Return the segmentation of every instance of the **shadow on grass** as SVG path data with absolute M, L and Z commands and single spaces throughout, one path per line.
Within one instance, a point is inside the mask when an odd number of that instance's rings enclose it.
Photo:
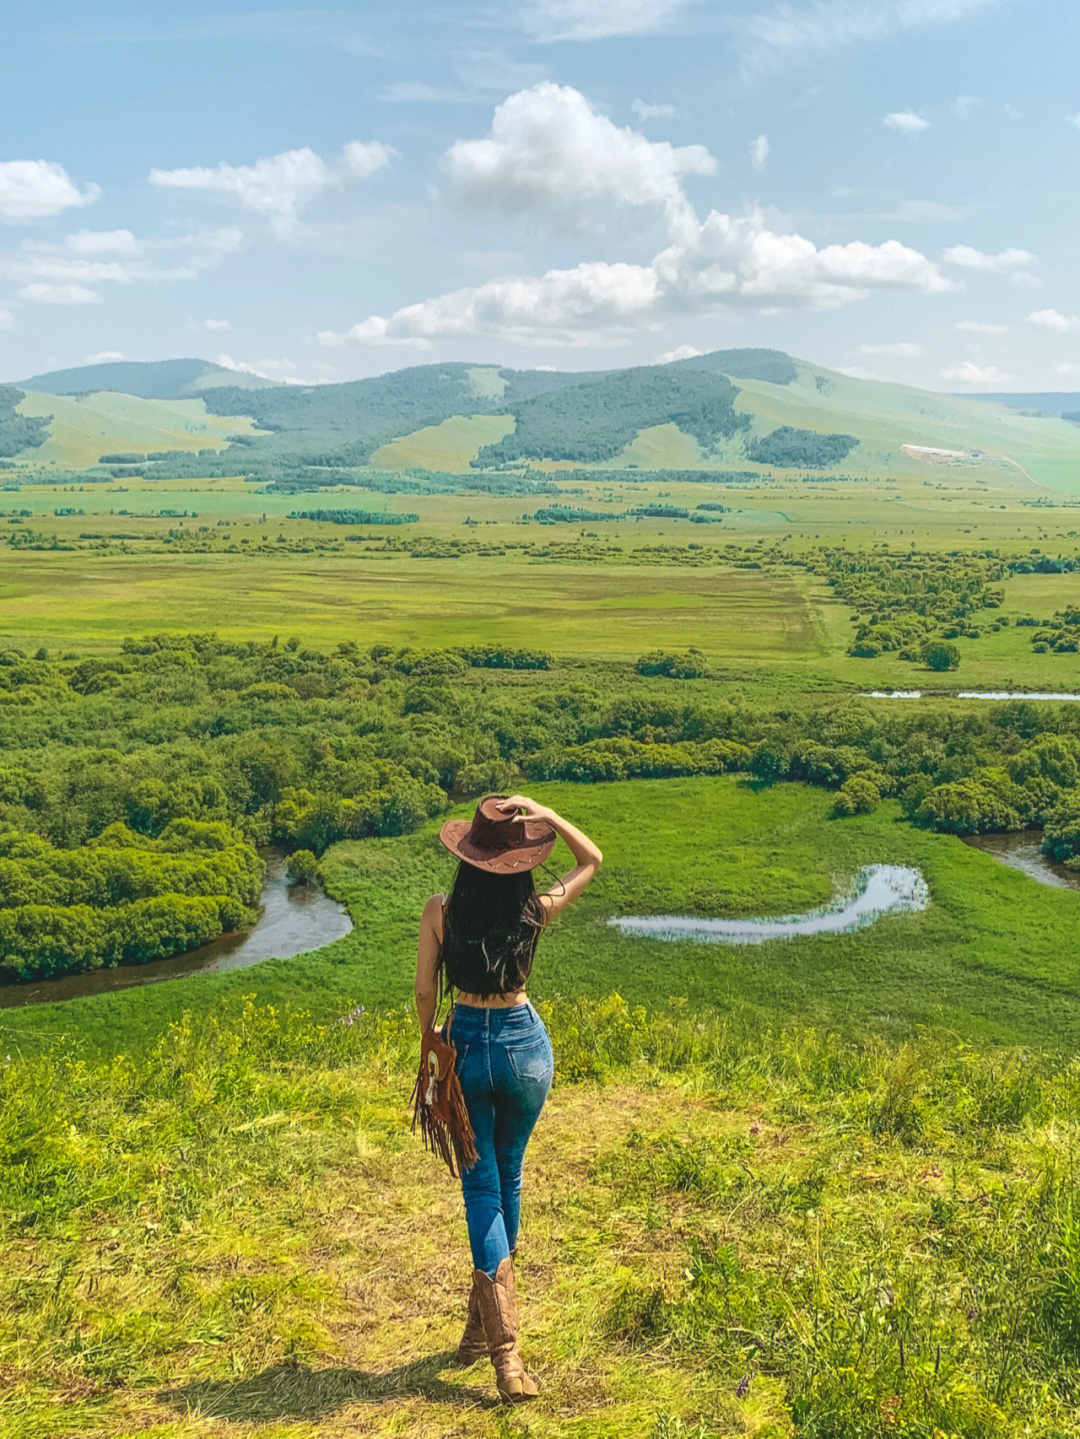
M 282 1363 L 239 1381 L 219 1380 L 198 1381 L 160 1393 L 160 1400 L 182 1413 L 195 1413 L 204 1418 L 222 1418 L 233 1422 L 315 1418 L 329 1414 L 346 1404 L 382 1402 L 415 1396 L 460 1407 L 492 1406 L 498 1402 L 493 1380 L 484 1388 L 458 1386 L 441 1378 L 441 1371 L 456 1364 L 456 1350 L 446 1350 L 391 1370 L 374 1371 L 350 1368 L 307 1369 Z

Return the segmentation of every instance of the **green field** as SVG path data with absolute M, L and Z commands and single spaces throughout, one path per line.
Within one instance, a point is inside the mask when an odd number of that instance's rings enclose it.
M 52 416 L 50 435 L 45 444 L 23 457 L 26 466 L 78 470 L 97 465 L 100 455 L 113 452 L 226 449 L 228 435 L 253 433 L 249 416 L 223 417 L 207 413 L 203 399 L 149 400 L 108 392 L 77 397 L 27 393 L 17 409 L 26 416 Z
M 761 789 L 744 781 L 716 778 L 541 786 L 542 797 L 591 833 L 609 858 L 596 881 L 541 949 L 532 988 L 537 996 L 619 993 L 631 1003 L 661 1009 L 675 996 L 755 1025 L 800 1021 L 857 1034 L 909 1035 L 921 1026 L 939 1027 L 974 1041 L 1073 1049 L 1080 1040 L 1080 1006 L 1072 939 L 1080 920 L 1080 893 L 1051 889 L 948 836 L 914 830 L 887 804 L 872 815 L 843 820 L 831 818 L 832 796 L 797 784 Z M 351 935 L 311 957 L 265 963 L 251 970 L 117 992 L 70 1004 L 4 1012 L 0 1033 L 12 1042 L 33 1044 L 61 1031 L 110 1048 L 151 1037 L 183 1006 L 207 1012 L 225 995 L 253 993 L 262 1001 L 302 1003 L 324 1016 L 353 1002 L 401 1004 L 412 996 L 418 916 L 429 894 L 445 890 L 453 870 L 431 824 L 412 836 L 335 845 L 321 862 L 330 891 L 346 901 L 356 927 Z M 827 901 L 867 863 L 913 864 L 923 870 L 933 899 L 927 912 L 884 917 L 867 931 L 736 947 L 624 936 L 607 925 L 608 917 L 628 913 L 685 913 L 733 917 L 799 912 Z M 555 869 L 572 862 L 561 848 L 551 862 Z
M 558 1080 L 529 1152 L 521 1266 L 526 1354 L 543 1387 L 527 1432 L 547 1436 L 890 1435 L 900 1411 L 911 1434 L 1056 1439 L 1075 1432 L 1077 1071 L 1080 1008 L 1073 953 L 1080 894 L 1051 891 L 949 838 L 912 831 L 887 807 L 864 820 L 830 821 L 822 793 L 716 780 L 546 787 L 543 795 L 588 828 L 609 856 L 594 885 L 542 943 L 530 989 L 554 1036 Z M 468 1272 L 459 1194 L 406 1130 L 415 1041 L 409 1014 L 417 917 L 426 895 L 447 885 L 451 865 L 430 828 L 405 838 L 338 845 L 322 861 L 327 883 L 347 899 L 357 930 L 320 954 L 3 1016 L 0 1079 L 0 1354 L 0 1435 L 301 1435 L 506 1433 L 486 1372 L 453 1365 Z M 737 948 L 618 937 L 603 921 L 627 908 L 741 915 L 813 906 L 863 862 L 890 857 L 923 867 L 932 906 L 845 936 Z M 359 999 L 366 1011 L 350 1028 L 335 1022 Z
M 246 844 L 310 849 L 355 923 L 346 939 L 293 959 L 0 1013 L 0 1438 L 333 1439 L 346 1434 L 614 1439 L 1062 1439 L 1080 1432 L 1080 1215 L 1077 1210 L 1080 891 L 1046 887 L 963 842 L 958 834 L 1041 825 L 1080 861 L 1080 705 L 988 704 L 949 698 L 959 689 L 1080 690 L 1080 427 L 990 404 L 853 380 L 756 350 L 620 378 L 440 365 L 338 387 L 241 389 L 200 361 L 111 368 L 149 398 L 81 390 L 78 371 L 21 401 L 24 414 L 55 416 L 49 439 L 0 467 L 0 926 L 12 939 L 5 973 L 26 978 L 87 968 L 100 913 L 138 897 L 175 951 L 186 900 L 203 905 Z M 584 896 L 542 941 L 529 990 L 553 1032 L 558 1081 L 531 1152 L 522 1265 L 526 1348 L 545 1395 L 523 1420 L 497 1412 L 487 1374 L 452 1367 L 467 1265 L 460 1197 L 407 1132 L 416 933 L 423 902 L 453 877 L 436 832 L 448 813 L 469 816 L 480 793 L 515 787 L 555 807 L 594 836 L 606 861 Z M 607 922 L 624 914 L 771 916 L 816 908 L 874 862 L 918 867 L 931 904 L 842 935 L 732 946 L 625 936 Z M 745 447 L 784 427 L 860 440 L 838 464 L 787 468 L 749 462 Z M 104 453 L 217 450 L 163 478 L 79 476 Z M 519 415 L 546 444 L 595 458 L 518 458 L 501 470 L 473 471 L 477 451 L 515 434 Z M 632 425 L 626 384 L 685 420 Z M 902 444 L 982 451 L 962 464 L 913 458 Z M 577 385 L 605 403 L 562 436 Z M 354 523 L 355 512 L 416 516 L 405 524 Z M 928 692 L 921 701 L 859 698 L 893 688 Z

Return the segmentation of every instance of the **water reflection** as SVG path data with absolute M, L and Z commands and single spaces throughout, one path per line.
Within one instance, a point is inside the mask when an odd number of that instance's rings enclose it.
M 919 869 L 887 864 L 866 866 L 857 873 L 851 890 L 827 905 L 800 915 L 729 920 L 681 916 L 615 917 L 607 922 L 627 934 L 667 940 L 693 940 L 737 944 L 821 934 L 845 932 L 865 927 L 887 913 L 924 910 L 929 902 L 929 890 Z
M 1080 889 L 1080 873 L 1053 861 L 1041 851 L 1043 831 L 1037 827 L 1018 831 L 967 836 L 963 841 L 971 846 L 991 855 L 999 861 L 1024 873 L 1038 882 L 1052 887 Z
M 288 958 L 323 946 L 349 933 L 353 927 L 346 910 L 315 884 L 288 886 L 284 856 L 275 849 L 264 849 L 259 851 L 267 865 L 260 901 L 262 908 L 257 924 L 249 930 L 230 932 L 186 954 L 146 963 L 93 970 L 54 979 L 0 987 L 0 1009 L 63 1000 L 192 975 L 245 968 L 270 958 Z

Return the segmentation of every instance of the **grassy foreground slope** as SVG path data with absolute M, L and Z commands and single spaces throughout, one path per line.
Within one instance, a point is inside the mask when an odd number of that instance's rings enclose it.
M 788 783 L 765 790 L 722 776 L 588 785 L 544 784 L 537 793 L 593 833 L 607 859 L 593 886 L 542 943 L 531 988 L 533 994 L 602 997 L 616 990 L 630 1002 L 661 1011 L 676 999 L 760 1028 L 783 1022 L 812 1023 L 854 1035 L 885 1034 L 901 1040 L 923 1026 L 944 1028 L 968 1041 L 1071 1050 L 1080 1045 L 1080 991 L 1076 983 L 1075 936 L 1080 919 L 1080 893 L 1047 888 L 952 837 L 914 829 L 889 802 L 871 815 L 833 820 L 830 793 Z M 437 820 L 410 836 L 337 844 L 323 857 L 322 872 L 332 893 L 348 903 L 354 933 L 318 953 L 238 971 L 119 991 L 70 1003 L 2 1011 L 0 1043 L 4 1051 L 40 1052 L 64 1034 L 107 1054 L 151 1043 L 183 1007 L 207 1014 L 224 998 L 252 992 L 262 1002 L 300 1006 L 322 1017 L 355 1003 L 411 1004 L 418 918 L 427 897 L 448 887 L 454 865 L 436 840 Z M 799 912 L 827 901 L 866 863 L 916 864 L 930 887 L 931 905 L 924 913 L 887 916 L 863 931 L 737 947 L 624 936 L 606 923 L 613 914 L 689 913 L 730 917 Z M 554 873 L 572 862 L 561 846 L 550 863 Z
M 543 1391 L 525 1415 L 499 1410 L 487 1361 L 464 1371 L 454 1365 L 470 1265 L 458 1188 L 408 1133 L 406 1118 L 415 1042 L 411 1017 L 388 1011 L 323 1025 L 238 1001 L 178 1022 L 149 1053 L 88 1062 L 63 1044 L 41 1059 L 0 1064 L 0 1434 L 6 1439 L 253 1436 L 257 1439 L 331 1439 L 344 1435 L 497 1436 L 580 1439 L 795 1439 L 1066 1439 L 1080 1427 L 1080 1192 L 1074 1182 L 1080 1083 L 1078 1066 L 921 1040 L 895 1050 L 804 1030 L 741 1030 L 692 1013 L 656 1021 L 616 1000 L 542 1006 L 555 1043 L 557 1081 L 529 1153 L 520 1263 L 525 1353 Z

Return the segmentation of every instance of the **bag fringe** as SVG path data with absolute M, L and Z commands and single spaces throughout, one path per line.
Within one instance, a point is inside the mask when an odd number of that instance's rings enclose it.
M 459 1177 L 454 1162 L 456 1157 L 459 1170 L 469 1169 L 478 1161 L 478 1155 L 475 1146 L 475 1137 L 456 1070 L 451 1070 L 448 1080 L 448 1098 L 451 1119 L 449 1125 L 433 1113 L 424 1099 L 426 1076 L 422 1067 L 412 1090 L 413 1114 L 411 1129 L 414 1134 L 419 1126 L 422 1141 L 426 1150 L 441 1157 L 448 1167 L 452 1177 Z

